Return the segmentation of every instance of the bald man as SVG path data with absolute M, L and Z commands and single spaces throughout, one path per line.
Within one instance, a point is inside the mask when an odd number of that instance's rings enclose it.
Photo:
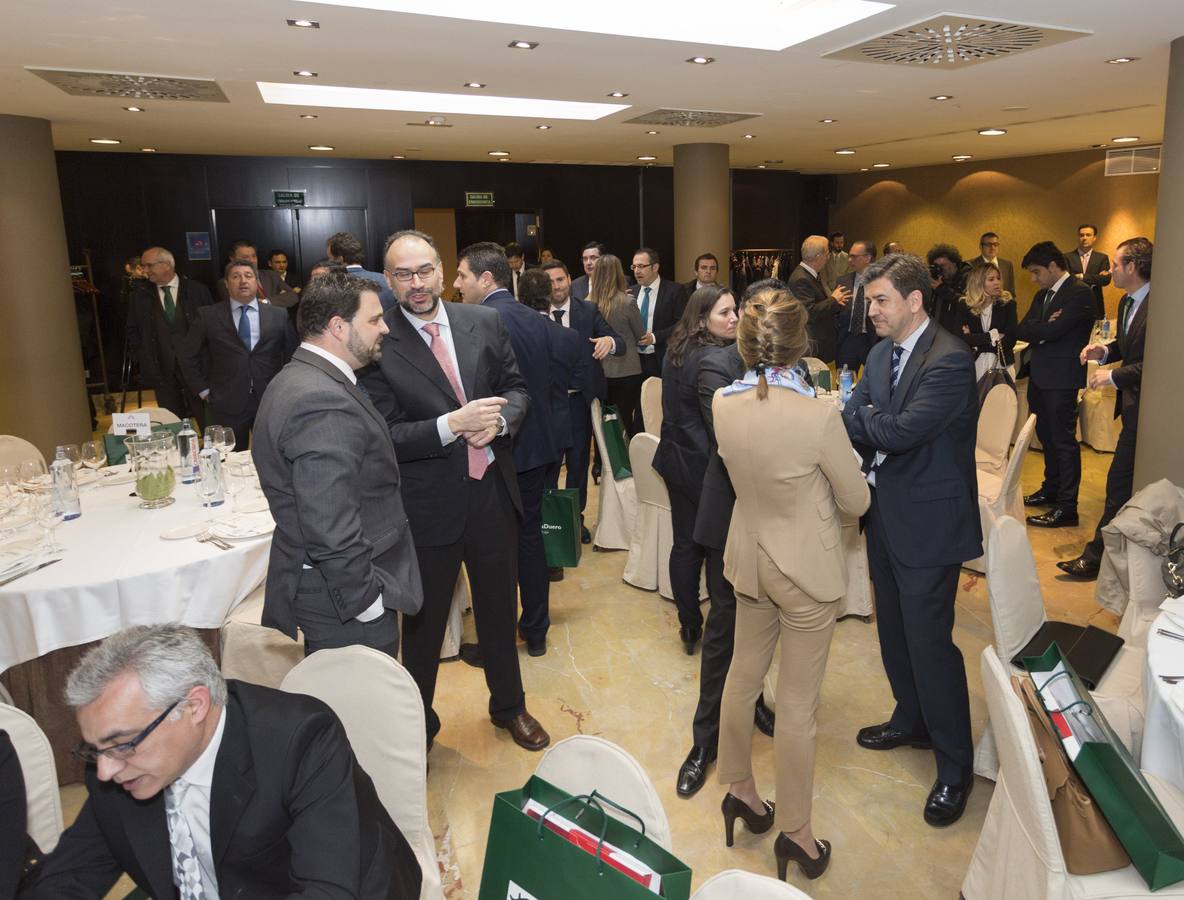
M 829 293 L 821 280 L 821 275 L 830 255 L 830 242 L 826 236 L 811 235 L 803 242 L 801 250 L 801 261 L 790 275 L 787 284 L 789 291 L 804 304 L 808 313 L 807 329 L 812 345 L 809 354 L 829 363 L 834 361 L 837 341 L 836 320 L 839 309 L 849 302 L 852 295 L 850 289 L 842 284 Z

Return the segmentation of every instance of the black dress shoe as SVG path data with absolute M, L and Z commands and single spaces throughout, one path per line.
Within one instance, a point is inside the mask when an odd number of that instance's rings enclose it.
M 902 746 L 908 746 L 919 749 L 932 749 L 932 743 L 927 736 L 908 735 L 892 727 L 890 723 L 884 723 L 879 725 L 870 726 L 860 729 L 857 735 L 857 743 L 866 749 L 875 750 L 887 750 Z
M 537 641 L 526 640 L 527 652 L 532 657 L 541 657 L 547 653 L 545 637 L 544 638 Z
M 702 637 L 702 626 L 681 626 L 679 632 L 680 638 L 684 645 L 687 655 L 693 655 L 695 651 L 695 647 Z
M 679 770 L 676 789 L 679 796 L 689 797 L 698 792 L 705 782 L 708 768 L 716 758 L 716 752 L 700 746 L 693 746 L 690 752 Z
M 962 815 L 973 786 L 973 776 L 962 785 L 948 785 L 936 780 L 928 796 L 924 809 L 924 820 L 933 827 L 946 827 L 957 821 Z
M 483 656 L 479 644 L 473 643 L 461 643 L 459 650 L 459 658 L 465 663 L 476 668 L 484 668 Z
M 765 703 L 762 696 L 758 696 L 754 714 L 754 721 L 757 729 L 767 736 L 774 737 L 775 721 L 775 713 Z
M 1089 560 L 1084 557 L 1079 557 L 1072 560 L 1057 561 L 1057 567 L 1070 576 L 1085 580 L 1097 580 L 1100 568 L 1100 562 Z
M 588 528 L 584 526 L 581 526 L 581 542 L 584 544 L 590 544 L 592 541 L 592 537 L 590 532 Z
M 1053 503 L 1054 499 L 1049 495 L 1043 492 L 1043 490 L 1039 490 L 1032 494 L 1024 496 L 1023 501 L 1025 506 L 1032 506 L 1049 505 Z
M 1052 528 L 1076 526 L 1080 523 L 1076 510 L 1068 510 L 1058 505 L 1045 514 L 1026 516 L 1027 525 L 1044 528 Z
M 549 567 L 548 573 L 550 582 L 556 582 L 564 580 L 564 571 L 563 567 Z

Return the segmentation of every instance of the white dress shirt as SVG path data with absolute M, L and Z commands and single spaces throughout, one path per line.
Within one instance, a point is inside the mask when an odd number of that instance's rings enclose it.
M 920 337 L 924 332 L 929 323 L 930 319 L 926 316 L 911 334 L 898 345 L 904 349 L 900 358 L 899 377 L 902 378 L 909 359 L 914 348 Z M 886 453 L 882 451 L 877 451 L 874 460 L 873 465 L 867 476 L 867 482 L 874 487 L 876 483 L 876 468 L 880 466 L 886 458 Z
M 210 742 L 199 757 L 178 780 L 185 782 L 188 786 L 180 803 L 180 810 L 188 824 L 199 866 L 203 891 L 207 897 L 218 898 L 218 886 L 213 857 L 210 827 L 210 801 L 216 759 L 224 732 L 226 716 L 224 708 L 211 707 L 211 715 L 216 708 L 219 720 Z M 170 830 L 170 843 L 174 840 Z M 174 789 L 171 784 L 166 790 Z
M 549 315 L 554 320 L 553 312 L 557 310 L 564 312 L 559 322 L 563 327 L 570 328 L 571 309 L 572 301 L 569 295 L 568 299 L 562 306 L 552 306 Z
M 659 288 L 661 280 L 660 276 L 656 276 L 654 280 L 648 287 L 649 291 L 649 303 L 648 314 L 643 322 L 644 334 L 652 334 L 654 317 L 656 309 Z M 652 343 L 646 346 L 639 346 L 637 351 L 641 354 L 656 354 L 656 345 Z M 636 301 L 639 311 L 642 309 L 643 294 L 647 288 L 639 283 Z
M 808 263 L 802 262 L 799 264 L 810 273 L 814 277 L 817 279 L 820 278 L 820 271 L 814 270 Z
M 163 309 L 165 305 L 164 292 L 165 287 L 169 288 L 174 302 L 175 308 L 179 309 L 179 304 L 178 300 L 180 277 L 175 273 L 172 280 L 165 285 L 157 285 L 158 299 Z
M 1127 312 L 1127 323 L 1122 326 L 1124 333 L 1129 329 L 1129 324 L 1134 318 L 1139 308 L 1150 293 L 1151 283 L 1147 283 L 1135 291 L 1129 293 L 1132 302 Z M 1110 349 L 1109 344 L 1103 347 L 1103 358 L 1099 361 L 1099 365 L 1104 365 L 1108 362 Z M 1110 384 L 1114 386 L 1113 377 L 1113 370 L 1108 370 L 1107 374 Z

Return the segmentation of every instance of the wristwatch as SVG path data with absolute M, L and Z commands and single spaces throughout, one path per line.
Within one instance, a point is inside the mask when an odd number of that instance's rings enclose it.
M 498 415 L 498 428 L 495 436 L 502 436 L 506 434 L 507 424 L 503 415 Z

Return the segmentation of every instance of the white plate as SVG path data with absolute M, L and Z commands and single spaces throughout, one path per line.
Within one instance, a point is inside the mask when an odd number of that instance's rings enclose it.
M 193 538 L 204 531 L 211 526 L 211 522 L 207 520 L 198 521 L 174 527 L 161 532 L 160 537 L 165 540 L 180 540 Z
M 257 515 L 239 517 L 229 520 L 221 520 L 214 523 L 211 531 L 215 536 L 227 541 L 246 540 L 262 537 L 269 535 L 274 531 L 275 525 L 274 521 L 269 514 L 255 514 Z

